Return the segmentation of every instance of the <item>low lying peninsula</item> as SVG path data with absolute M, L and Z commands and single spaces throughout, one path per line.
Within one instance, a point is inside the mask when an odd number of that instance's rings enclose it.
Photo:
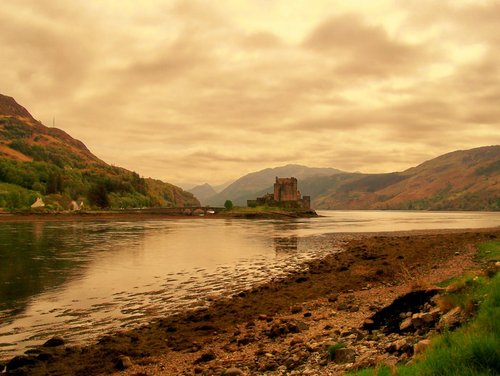
M 413 291 L 443 291 L 435 284 L 468 272 L 476 272 L 485 266 L 477 257 L 479 244 L 498 243 L 500 228 L 488 229 L 416 231 L 391 233 L 351 234 L 333 234 L 309 238 L 309 242 L 318 242 L 327 247 L 342 247 L 342 251 L 311 262 L 306 270 L 244 291 L 235 296 L 214 301 L 209 308 L 163 318 L 135 330 L 113 333 L 101 338 L 95 343 L 84 346 L 64 345 L 64 339 L 57 339 L 10 361 L 8 374 L 52 375 L 91 375 L 115 373 L 125 375 L 249 375 L 266 374 L 325 375 L 338 374 L 384 363 L 392 366 L 405 363 L 417 356 L 416 344 L 437 335 L 437 331 L 430 326 L 406 331 L 367 330 L 365 325 L 396 298 Z M 430 300 L 413 302 L 413 306 L 405 307 L 409 312 L 432 311 L 435 303 Z M 339 352 L 337 347 L 346 349 Z

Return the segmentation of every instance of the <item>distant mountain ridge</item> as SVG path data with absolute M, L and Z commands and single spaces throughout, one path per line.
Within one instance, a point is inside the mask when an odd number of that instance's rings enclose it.
M 206 205 L 207 203 L 208 202 L 206 201 L 218 193 L 216 191 L 210 184 L 206 183 L 205 184 L 199 185 L 192 188 L 187 191 L 191 193 L 200 201 L 201 205 Z
M 216 206 L 220 206 L 228 199 L 232 201 L 234 205 L 245 206 L 248 199 L 253 199 L 267 192 L 272 192 L 275 177 L 295 177 L 300 180 L 308 177 L 319 176 L 327 176 L 343 172 L 334 168 L 316 168 L 295 164 L 289 164 L 287 165 L 273 168 L 269 168 L 248 174 L 238 179 L 231 184 L 219 193 L 208 199 L 208 204 Z
M 29 206 L 36 196 L 43 196 L 46 202 L 57 209 L 66 209 L 72 200 L 85 201 L 89 206 L 107 207 L 178 206 L 199 205 L 198 200 L 191 194 L 176 186 L 153 179 L 144 179 L 134 172 L 118 167 L 109 165 L 91 153 L 81 141 L 75 139 L 61 129 L 47 127 L 33 118 L 27 109 L 17 103 L 14 98 L 0 94 L 0 185 L 0 208 L 20 208 Z
M 380 174 L 344 173 L 326 177 L 312 178 L 302 181 L 303 192 L 312 196 L 313 206 L 317 209 L 372 209 L 471 210 L 500 210 L 500 145 L 494 145 L 448 153 L 401 172 Z

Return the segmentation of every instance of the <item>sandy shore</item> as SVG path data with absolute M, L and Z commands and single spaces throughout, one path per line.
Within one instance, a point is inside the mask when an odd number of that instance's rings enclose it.
M 118 373 L 128 375 L 219 375 L 234 366 L 245 375 L 263 374 L 332 375 L 344 372 L 333 363 L 325 361 L 325 347 L 340 336 L 348 335 L 376 310 L 391 302 L 395 297 L 409 291 L 417 285 L 426 286 L 478 267 L 473 260 L 477 243 L 500 238 L 500 228 L 489 229 L 420 231 L 368 234 L 333 234 L 314 238 L 327 246 L 336 247 L 342 242 L 344 251 L 310 263 L 307 271 L 255 287 L 236 296 L 215 301 L 209 308 L 159 320 L 135 330 L 104 336 L 97 343 L 83 347 L 68 347 L 62 346 L 39 349 L 27 357 L 27 364 L 11 374 L 50 375 L 89 375 Z

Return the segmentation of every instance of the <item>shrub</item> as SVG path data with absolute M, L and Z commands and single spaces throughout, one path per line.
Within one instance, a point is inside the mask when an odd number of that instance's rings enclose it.
M 330 360 L 334 360 L 336 352 L 340 349 L 345 348 L 345 344 L 341 342 L 340 342 L 329 346 L 327 350 L 328 355 Z
M 224 204 L 225 209 L 227 210 L 231 210 L 233 208 L 233 204 L 231 200 L 226 200 Z

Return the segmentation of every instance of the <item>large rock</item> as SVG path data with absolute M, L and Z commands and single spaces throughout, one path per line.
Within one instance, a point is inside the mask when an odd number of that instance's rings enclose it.
M 441 330 L 446 329 L 453 329 L 459 326 L 463 321 L 464 317 L 462 309 L 460 307 L 456 307 L 451 310 L 441 317 L 438 328 Z
M 414 345 L 414 354 L 416 354 L 424 352 L 430 344 L 432 342 L 428 339 L 425 339 L 420 341 Z
M 412 349 L 412 347 L 408 339 L 406 338 L 401 338 L 389 344 L 386 347 L 387 352 L 392 353 L 398 352 L 399 353 L 411 353 Z
M 409 317 L 407 318 L 401 322 L 400 327 L 399 326 L 400 331 L 405 332 L 403 331 L 408 331 L 413 327 L 412 323 L 412 319 L 413 318 Z
M 16 370 L 17 369 L 26 366 L 30 366 L 35 364 L 35 360 L 32 358 L 22 355 L 18 356 L 16 356 L 9 361 L 6 366 L 8 371 Z
M 424 321 L 422 320 L 421 315 L 420 313 L 415 313 L 417 314 L 413 314 L 411 318 L 411 323 L 414 328 L 419 328 L 423 326 L 424 325 Z
M 359 369 L 366 368 L 375 366 L 377 362 L 377 358 L 376 354 L 367 352 L 360 355 L 356 360 L 356 367 L 354 368 Z
M 61 346 L 65 344 L 65 342 L 63 338 L 59 336 L 55 336 L 47 340 L 43 345 L 43 347 L 56 347 Z

